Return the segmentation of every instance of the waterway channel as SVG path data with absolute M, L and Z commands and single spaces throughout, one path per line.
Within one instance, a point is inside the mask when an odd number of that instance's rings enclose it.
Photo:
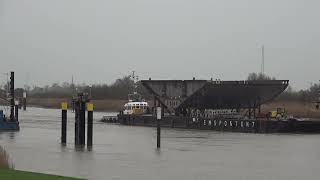
M 303 179 L 318 180 L 320 176 L 320 135 L 288 134 L 261 134 L 239 133 L 176 129 L 162 129 L 162 145 L 161 150 L 156 150 L 156 129 L 148 127 L 135 127 L 100 123 L 99 119 L 104 115 L 114 115 L 115 113 L 94 112 L 94 143 L 92 151 L 78 149 L 74 148 L 74 114 L 68 111 L 68 143 L 66 147 L 60 145 L 61 110 L 56 109 L 28 108 L 26 112 L 20 111 L 21 130 L 17 132 L 0 132 L 0 144 L 8 151 L 16 169 L 85 178 L 92 180 L 118 179 L 131 180 L 148 180 L 152 179 L 159 180 L 169 179 L 202 180 L 212 179 L 225 180 L 269 180 L 273 179 L 292 180 L 299 180 Z

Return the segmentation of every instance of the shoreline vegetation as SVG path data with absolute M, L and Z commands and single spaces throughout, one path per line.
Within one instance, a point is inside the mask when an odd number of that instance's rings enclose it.
M 267 112 L 276 110 L 278 108 L 284 108 L 288 114 L 293 116 L 297 118 L 320 118 L 320 110 L 317 110 L 314 103 L 303 102 L 297 101 L 272 101 L 261 106 L 262 113 L 267 113 Z M 94 110 L 98 111 L 117 112 L 121 110 L 123 106 L 127 101 L 125 100 L 106 99 L 102 100 L 91 100 L 94 105 Z M 62 102 L 69 102 L 70 104 L 70 99 L 64 98 L 28 98 L 28 106 L 48 108 L 54 108 L 59 109 Z
M 63 102 L 69 102 L 69 108 L 70 104 L 71 98 L 77 94 L 77 92 L 85 92 L 89 94 L 92 99 L 96 111 L 119 111 L 123 109 L 123 105 L 127 102 L 127 96 L 135 90 L 141 94 L 147 101 L 153 98 L 152 97 L 139 81 L 136 85 L 130 75 L 115 80 L 112 84 L 95 84 L 91 85 L 83 84 L 75 84 L 66 82 L 62 83 L 54 83 L 50 86 L 39 87 L 35 86 L 31 88 L 27 86 L 24 89 L 20 88 L 15 89 L 16 98 L 22 98 L 25 90 L 27 91 L 27 106 L 31 106 L 49 108 L 60 108 L 60 104 Z M 296 117 L 320 118 L 320 113 L 315 109 L 316 104 L 311 102 L 318 102 L 320 105 L 320 83 L 315 83 L 305 90 L 293 90 L 290 86 L 273 101 L 262 106 L 262 112 L 264 113 L 275 110 L 279 107 L 286 109 L 288 113 Z M 259 73 L 249 73 L 247 80 L 272 80 L 276 79 L 265 74 Z M 0 90 L 0 96 L 5 97 L 5 93 L 4 89 L 8 88 L 4 85 Z
M 83 179 L 76 178 L 70 177 L 59 176 L 55 175 L 51 175 L 39 173 L 30 172 L 22 171 L 7 169 L 0 169 L 0 179 L 3 180 L 85 180 Z
M 68 177 L 59 176 L 55 175 L 51 175 L 39 173 L 30 172 L 15 170 L 14 169 L 13 163 L 10 162 L 10 159 L 8 154 L 4 148 L 0 146 L 0 179 L 3 180 L 82 180 L 78 178 Z
M 10 161 L 9 156 L 5 149 L 4 148 L 0 146 L 0 169 L 13 169 L 13 164 L 8 161 Z
M 290 115 L 296 118 L 310 118 L 319 119 L 320 121 L 320 110 L 316 109 L 316 104 L 308 102 L 292 101 L 274 101 L 265 104 L 261 106 L 261 109 L 263 113 L 267 113 L 268 112 L 277 110 L 277 108 L 284 108 L 288 115 L 290 116 Z

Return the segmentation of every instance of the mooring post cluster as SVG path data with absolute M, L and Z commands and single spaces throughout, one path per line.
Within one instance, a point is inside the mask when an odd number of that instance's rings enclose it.
M 86 137 L 85 136 L 85 131 L 86 123 L 85 119 L 86 111 L 86 109 L 88 113 L 87 124 L 87 146 L 91 148 L 93 140 L 93 104 L 89 102 L 88 96 L 86 94 L 82 93 L 78 93 L 78 96 L 74 99 L 73 100 L 75 116 L 75 145 L 78 146 L 84 146 L 85 144 Z M 67 112 L 68 106 L 67 108 L 67 103 L 62 103 L 61 106 L 62 112 L 62 116 L 61 137 L 61 143 L 65 145 L 67 142 Z
M 10 92 L 7 92 L 8 99 L 3 99 L 6 101 L 10 104 L 10 114 L 8 118 L 3 112 L 3 110 L 0 110 L 0 131 L 18 131 L 20 130 L 19 121 L 19 109 L 18 107 L 19 101 L 16 101 L 15 96 L 15 88 L 14 83 L 15 79 L 14 77 L 15 73 L 11 71 L 10 76 L 10 81 L 8 85 L 9 91 Z

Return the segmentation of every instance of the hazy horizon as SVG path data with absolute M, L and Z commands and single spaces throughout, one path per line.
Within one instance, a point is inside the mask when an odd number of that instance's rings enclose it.
M 265 46 L 265 74 L 279 79 L 289 79 L 291 86 L 295 89 L 304 89 L 309 87 L 311 83 L 318 83 L 319 52 L 320 24 L 318 20 L 320 13 L 318 9 L 320 2 L 316 1 L 284 0 L 263 0 L 259 1 L 247 0 L 217 0 L 207 1 L 185 0 L 165 0 L 159 1 L 153 0 L 91 1 L 71 0 L 67 1 L 33 0 L 24 1 L 16 0 L 0 0 L 0 84 L 7 78 L 3 73 L 14 70 L 16 74 L 17 87 L 21 87 L 26 83 L 31 86 L 36 85 L 43 86 L 58 82 L 70 82 L 73 75 L 76 83 L 111 83 L 135 70 L 141 79 L 191 79 L 195 77 L 199 79 L 245 80 L 250 72 L 260 72 L 261 62 L 261 45 Z

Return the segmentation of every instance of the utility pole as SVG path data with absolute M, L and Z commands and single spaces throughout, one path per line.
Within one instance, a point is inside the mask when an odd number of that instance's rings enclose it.
M 92 85 L 90 85 L 89 88 L 89 98 L 91 101 L 92 97 Z
M 320 79 L 319 81 L 319 85 L 318 88 L 319 86 L 318 93 L 318 101 L 320 104 Z
M 261 70 L 261 74 L 264 74 L 264 46 L 263 44 L 261 49 L 262 51 L 262 59 Z

